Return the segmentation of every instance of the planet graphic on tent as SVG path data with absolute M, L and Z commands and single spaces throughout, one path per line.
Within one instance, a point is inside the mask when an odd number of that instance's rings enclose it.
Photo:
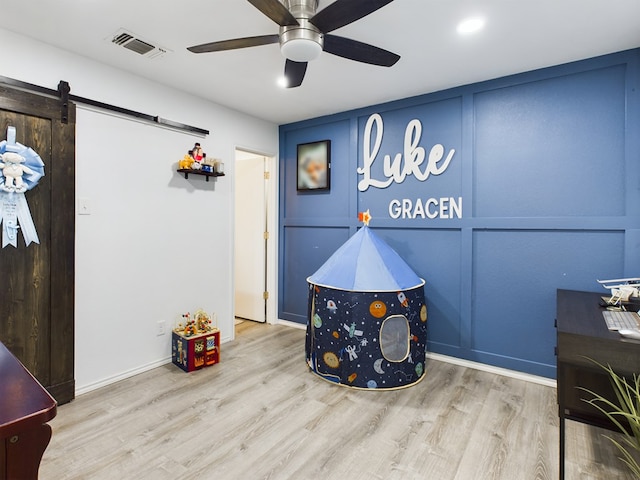
M 424 282 L 401 257 L 368 226 L 370 215 L 365 211 L 363 226 L 339 248 L 317 271 L 307 278 L 309 288 L 308 307 L 309 315 L 306 334 L 306 360 L 311 371 L 324 379 L 343 386 L 365 389 L 397 389 L 414 385 L 424 377 L 427 335 L 427 309 L 424 291 Z

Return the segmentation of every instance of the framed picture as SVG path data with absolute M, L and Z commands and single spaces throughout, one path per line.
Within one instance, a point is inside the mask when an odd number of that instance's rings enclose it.
M 330 169 L 331 165 L 330 158 L 331 145 L 330 140 L 325 140 L 316 142 L 301 144 L 297 144 L 297 191 L 309 191 L 330 190 Z

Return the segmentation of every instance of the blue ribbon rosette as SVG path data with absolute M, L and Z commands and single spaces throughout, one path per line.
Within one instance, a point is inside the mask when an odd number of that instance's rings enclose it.
M 38 154 L 32 149 L 16 142 L 16 128 L 8 125 L 7 132 L 7 140 L 0 141 L 0 224 L 2 228 L 2 248 L 10 244 L 17 248 L 17 230 L 21 229 L 27 247 L 31 242 L 40 244 L 37 232 L 24 193 L 35 187 L 44 175 L 44 163 Z

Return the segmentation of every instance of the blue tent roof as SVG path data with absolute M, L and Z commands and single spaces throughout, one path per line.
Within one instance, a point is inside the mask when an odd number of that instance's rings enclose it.
M 312 275 L 306 280 L 311 284 L 349 291 L 398 291 L 411 289 L 423 285 L 425 281 L 420 278 L 392 248 L 376 235 L 365 225 L 346 242 Z

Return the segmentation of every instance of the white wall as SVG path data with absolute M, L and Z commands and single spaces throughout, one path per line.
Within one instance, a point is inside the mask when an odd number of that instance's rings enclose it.
M 210 135 L 202 138 L 78 106 L 76 134 L 76 197 L 88 199 L 91 215 L 76 215 L 76 270 L 75 313 L 76 391 L 80 393 L 166 362 L 170 356 L 170 335 L 156 336 L 157 321 L 165 320 L 169 330 L 178 314 L 198 308 L 216 312 L 223 341 L 233 338 L 233 183 L 235 146 L 277 155 L 278 143 L 277 126 L 207 101 L 4 30 L 0 29 L 1 75 L 54 89 L 61 79 L 69 82 L 73 94 L 210 130 Z M 176 163 L 197 140 L 209 157 L 221 158 L 225 163 L 226 176 L 207 183 L 202 176 L 186 180 L 175 172 Z

